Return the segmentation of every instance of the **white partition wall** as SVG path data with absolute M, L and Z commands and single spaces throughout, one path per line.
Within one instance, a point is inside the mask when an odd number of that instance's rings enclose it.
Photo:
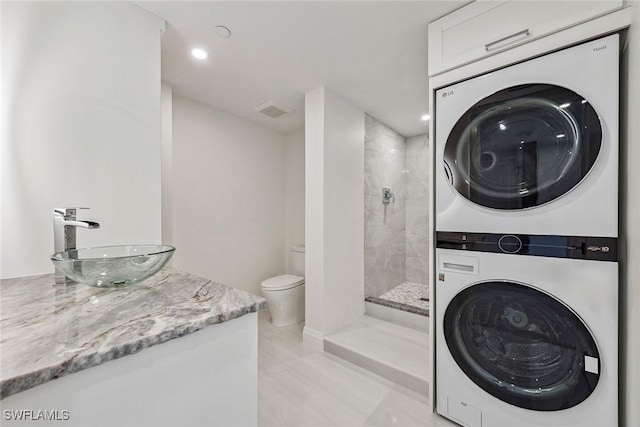
M 325 87 L 320 87 L 305 94 L 305 236 L 306 242 L 305 265 L 305 325 L 303 337 L 305 345 L 318 349 L 323 349 L 324 311 L 325 301 L 323 288 L 324 284 L 324 153 L 324 111 Z
M 330 91 L 325 90 L 325 157 L 324 196 L 325 207 L 324 218 L 325 284 L 325 334 L 330 333 L 343 326 L 350 321 L 364 314 L 364 274 L 363 270 L 364 258 L 363 244 L 364 238 L 364 112 Z
M 325 88 L 321 87 L 305 93 L 305 156 L 306 184 L 305 188 L 306 272 L 306 312 L 305 341 L 316 348 L 321 347 L 322 338 L 364 313 L 364 274 L 363 270 L 364 254 L 363 248 L 364 230 L 364 112 Z
M 2 124 L 0 165 L 2 189 L 1 260 L 3 278 L 53 272 L 49 257 L 53 252 L 52 212 L 55 207 L 91 207 L 90 211 L 80 213 L 81 218 L 100 222 L 100 230 L 78 230 L 78 246 L 94 246 L 131 243 L 161 243 L 160 186 L 161 145 L 160 136 L 160 45 L 162 21 L 131 3 L 119 2 L 1 2 L 2 74 Z

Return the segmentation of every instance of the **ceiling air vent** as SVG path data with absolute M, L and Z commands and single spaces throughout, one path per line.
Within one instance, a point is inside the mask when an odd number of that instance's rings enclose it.
M 254 110 L 261 113 L 266 115 L 274 119 L 293 113 L 295 110 L 276 103 L 273 101 L 268 101 L 255 107 Z

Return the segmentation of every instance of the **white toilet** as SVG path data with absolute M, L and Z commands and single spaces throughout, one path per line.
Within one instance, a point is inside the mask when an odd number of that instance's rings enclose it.
M 305 255 L 305 246 L 292 246 L 290 255 L 292 274 L 286 274 L 277 276 L 267 279 L 261 283 L 261 289 L 263 297 L 265 298 L 271 314 L 272 323 L 276 326 L 282 327 L 297 323 L 305 319 L 305 288 L 304 283 Z

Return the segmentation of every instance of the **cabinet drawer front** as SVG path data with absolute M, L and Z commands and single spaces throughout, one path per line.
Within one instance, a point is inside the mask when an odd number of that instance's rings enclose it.
M 509 0 L 475 2 L 431 24 L 429 34 L 430 76 L 527 42 L 619 9 L 623 6 L 623 0 L 538 2 L 528 1 Z

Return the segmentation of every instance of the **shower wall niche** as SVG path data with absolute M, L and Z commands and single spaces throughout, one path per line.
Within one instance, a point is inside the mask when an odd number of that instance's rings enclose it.
M 389 301 L 396 304 L 388 304 L 403 309 L 414 307 L 421 309 L 428 308 L 428 238 L 428 134 L 406 138 L 373 117 L 366 114 L 365 121 L 365 206 L 364 269 L 365 295 L 368 301 L 382 303 Z M 389 193 L 393 196 L 384 198 L 385 189 L 388 197 Z

